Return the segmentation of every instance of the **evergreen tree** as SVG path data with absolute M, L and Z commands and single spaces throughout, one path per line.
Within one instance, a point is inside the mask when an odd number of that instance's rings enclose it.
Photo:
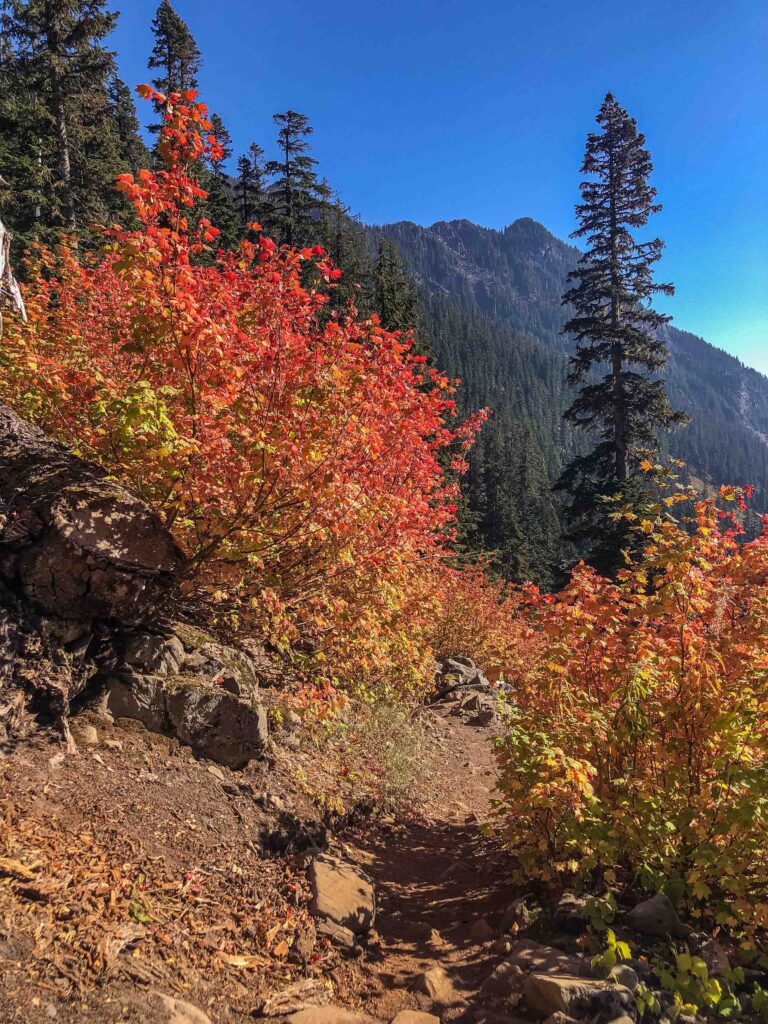
M 612 516 L 618 504 L 640 512 L 647 497 L 647 484 L 639 466 L 646 452 L 658 450 L 658 434 L 685 419 L 671 411 L 663 381 L 654 376 L 664 367 L 668 350 L 658 331 L 669 320 L 649 305 L 654 293 L 673 294 L 672 285 L 654 283 L 652 268 L 662 255 L 662 240 L 636 241 L 633 231 L 646 225 L 651 214 L 661 209 L 648 179 L 652 169 L 651 157 L 634 119 L 608 93 L 596 118 L 601 130 L 588 136 L 582 173 L 590 176 L 580 184 L 582 201 L 576 208 L 579 225 L 573 236 L 587 238 L 587 249 L 568 278 L 573 284 L 562 298 L 574 311 L 563 330 L 577 339 L 568 381 L 582 387 L 564 416 L 581 429 L 597 433 L 599 439 L 592 451 L 573 460 L 556 485 L 572 495 L 569 509 L 570 539 L 587 545 L 587 558 L 602 572 L 613 573 L 622 563 L 622 551 L 631 541 L 630 523 Z
M 239 157 L 237 164 L 237 178 L 235 188 L 236 202 L 240 223 L 243 227 L 248 223 L 261 221 L 264 209 L 264 178 L 263 149 L 254 142 L 249 148 L 248 153 Z
M 379 243 L 378 254 L 373 274 L 373 309 L 379 314 L 383 326 L 388 330 L 395 330 L 404 332 L 416 330 L 419 320 L 419 310 L 418 297 L 412 282 L 406 271 L 396 244 L 390 240 L 384 239 Z
M 222 147 L 223 155 L 221 160 L 211 164 L 200 176 L 202 185 L 208 193 L 205 208 L 205 215 L 221 232 L 217 242 L 219 246 L 230 249 L 236 246 L 242 235 L 236 202 L 231 180 L 226 170 L 227 163 L 232 157 L 232 144 L 231 137 L 219 115 L 213 113 L 210 118 L 213 134 Z
M 198 88 L 198 75 L 202 62 L 201 53 L 185 21 L 177 14 L 169 0 L 162 0 L 152 22 L 152 30 L 155 42 L 147 67 L 158 71 L 158 75 L 152 80 L 152 84 L 165 95 Z
M 60 4 L 48 0 L 2 0 L 3 49 L 0 58 L 0 71 L 4 86 L 0 115 L 3 130 L 0 142 L 0 161 L 12 190 L 3 200 L 3 211 L 22 242 L 62 228 L 71 230 L 105 218 L 114 201 L 112 195 L 114 175 L 125 168 L 125 147 L 130 139 L 120 136 L 113 103 L 114 54 L 103 45 L 118 16 L 105 10 L 107 0 L 69 0 Z M 138 138 L 132 126 L 134 144 Z
M 290 245 L 301 245 L 314 240 L 318 235 L 317 222 L 320 211 L 328 202 L 332 194 L 327 184 L 319 182 L 316 171 L 317 161 L 309 155 L 307 138 L 313 130 L 306 115 L 290 110 L 273 116 L 273 120 L 278 127 L 278 146 L 282 153 L 281 159 L 269 161 L 266 167 L 266 174 L 275 179 L 269 188 L 271 213 L 268 224 L 270 231 L 279 242 Z

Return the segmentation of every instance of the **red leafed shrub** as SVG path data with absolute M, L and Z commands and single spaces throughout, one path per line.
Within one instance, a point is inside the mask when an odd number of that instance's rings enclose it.
M 169 97 L 159 149 L 166 168 L 119 176 L 118 186 L 132 203 L 139 226 L 104 228 L 104 251 L 91 257 L 64 243 L 56 252 L 40 249 L 30 256 L 26 296 L 30 324 L 11 324 L 0 355 L 0 396 L 81 454 L 99 461 L 151 504 L 181 541 L 196 576 L 241 621 L 250 621 L 286 647 L 300 642 L 319 659 L 335 654 L 334 672 L 363 683 L 400 673 L 401 682 L 412 682 L 424 667 L 421 633 L 437 594 L 432 574 L 454 520 L 456 487 L 440 469 L 447 459 L 457 471 L 478 422 L 458 423 L 452 396 L 457 385 L 410 353 L 410 341 L 355 313 L 321 315 L 338 274 L 320 246 L 296 252 L 263 237 L 232 252 L 214 251 L 217 228 L 195 214 L 195 204 L 206 196 L 193 177 L 196 162 L 221 156 L 203 105 L 190 93 Z M 144 98 L 164 100 L 147 87 L 140 87 Z

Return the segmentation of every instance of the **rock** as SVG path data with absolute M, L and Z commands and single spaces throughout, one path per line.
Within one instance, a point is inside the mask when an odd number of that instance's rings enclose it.
M 470 936 L 474 941 L 483 942 L 489 941 L 495 937 L 495 931 L 487 921 L 483 919 L 479 919 L 472 926 L 470 930 Z
M 312 893 L 311 911 L 314 916 L 328 920 L 347 928 L 356 935 L 366 934 L 373 925 L 375 914 L 375 895 L 373 886 L 367 875 L 358 866 L 327 854 L 321 854 L 312 861 L 308 875 Z
M 324 985 L 321 979 L 315 978 L 305 978 L 288 986 L 284 989 L 267 997 L 258 1008 L 258 1014 L 263 1017 L 272 1017 L 283 1016 L 309 1008 L 316 1009 L 329 1002 L 331 993 Z
M 587 923 L 587 919 L 585 915 L 585 909 L 587 905 L 587 898 L 573 893 L 564 893 L 560 899 L 555 909 L 553 918 L 555 926 L 568 933 L 579 934 L 585 930 Z
M 392 1019 L 391 1024 L 440 1024 L 440 1019 L 436 1016 L 422 1011 L 406 1010 L 401 1011 Z
M 435 1003 L 446 1005 L 450 1005 L 459 1001 L 452 982 L 446 971 L 441 966 L 435 966 L 416 976 L 412 985 L 413 990 L 425 994 Z
M 107 739 L 103 741 L 103 746 L 107 749 L 115 752 L 123 750 L 123 745 L 122 741 L 115 739 Z
M 480 711 L 479 713 L 470 719 L 468 724 L 477 727 L 489 727 L 497 723 L 498 717 L 494 709 L 489 708 Z
M 243 652 L 225 645 L 210 641 L 202 644 L 193 652 L 184 657 L 181 668 L 185 674 L 193 674 L 238 696 L 253 697 L 258 691 L 258 680 L 252 660 Z
M 559 1012 L 572 1016 L 579 1016 L 589 1012 L 596 998 L 607 992 L 613 997 L 633 999 L 628 990 L 609 985 L 604 981 L 569 975 L 534 973 L 526 978 L 523 988 L 523 994 L 526 1004 L 531 1010 L 545 1015 Z
M 672 903 L 664 893 L 658 893 L 638 904 L 629 912 L 628 921 L 631 927 L 644 934 L 662 937 L 670 936 L 681 938 L 690 933 L 690 929 L 682 924 Z
M 58 618 L 87 624 L 98 618 L 129 626 L 142 621 L 166 599 L 184 562 L 183 554 L 150 507 L 108 477 L 104 469 L 80 459 L 9 409 L 0 403 L 0 507 L 13 501 L 14 518 L 3 524 L 0 547 L 16 556 L 14 576 L 23 594 L 40 609 Z
M 692 944 L 693 952 L 705 962 L 710 977 L 719 977 L 731 970 L 729 959 L 722 946 L 714 939 L 708 936 L 702 936 L 698 942 Z
M 172 635 L 168 637 L 144 632 L 136 632 L 123 637 L 123 662 L 142 675 L 158 675 L 162 676 L 177 674 L 184 659 L 185 652 L 182 644 L 178 637 Z
M 193 1005 L 173 997 L 154 992 L 150 997 L 150 1003 L 163 1015 L 160 1019 L 166 1024 L 211 1024 L 210 1018 L 202 1011 Z
M 592 977 L 591 963 L 577 956 L 566 953 L 556 948 L 539 944 L 527 939 L 519 939 L 514 945 L 511 957 L 508 962 L 517 965 L 523 972 L 556 973 L 585 977 Z
M 96 746 L 99 742 L 99 737 L 98 732 L 95 727 L 89 724 L 79 722 L 76 718 L 70 721 L 70 728 L 74 739 L 77 744 L 85 746 Z
M 171 734 L 200 754 L 233 769 L 239 769 L 265 752 L 268 736 L 267 711 L 260 705 L 245 701 L 219 688 L 201 685 L 197 680 L 180 677 L 135 676 L 128 682 L 117 677 L 108 680 L 107 707 L 113 716 L 138 720 L 150 731 Z
M 616 983 L 628 989 L 629 991 L 634 992 L 639 984 L 639 976 L 631 966 L 621 963 L 613 967 L 611 971 L 611 976 L 615 979 Z
M 353 948 L 357 940 L 355 934 L 349 929 L 327 919 L 318 919 L 316 922 L 316 929 L 318 934 L 331 940 L 331 941 L 344 948 Z
M 520 990 L 525 976 L 523 971 L 518 965 L 507 962 L 503 962 L 497 966 L 483 983 L 480 990 L 484 994 L 508 998 Z
M 334 1006 L 309 1006 L 286 1017 L 287 1024 L 365 1024 L 366 1018 L 359 1014 Z
M 539 907 L 529 907 L 526 896 L 515 898 L 507 908 L 502 917 L 500 927 L 505 932 L 512 930 L 520 931 L 530 926 L 533 921 L 540 911 Z

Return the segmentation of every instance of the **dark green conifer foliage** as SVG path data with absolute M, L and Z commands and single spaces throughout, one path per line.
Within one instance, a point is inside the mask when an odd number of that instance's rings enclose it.
M 0 163 L 12 189 L 2 197 L 3 212 L 22 243 L 61 229 L 73 230 L 105 218 L 113 202 L 111 193 L 114 175 L 125 168 L 125 139 L 120 138 L 115 121 L 112 88 L 115 73 L 114 54 L 102 44 L 114 26 L 117 15 L 106 11 L 106 0 L 2 0 L 3 45 L 0 66 L 4 87 L 1 111 Z
M 331 199 L 331 189 L 324 183 L 319 181 L 316 170 L 317 161 L 309 155 L 307 138 L 313 130 L 306 115 L 290 110 L 273 116 L 273 121 L 278 127 L 278 146 L 282 154 L 281 159 L 269 161 L 266 167 L 266 174 L 274 179 L 269 189 L 270 206 L 267 224 L 270 234 L 280 243 L 298 246 L 314 241 L 318 235 L 318 220 L 321 212 Z
M 235 196 L 240 223 L 242 227 L 252 222 L 260 223 L 264 216 L 264 149 L 254 142 L 248 149 L 248 153 L 239 157 L 237 164 L 237 178 L 235 186 Z
M 652 268 L 662 255 L 662 240 L 636 241 L 633 231 L 646 225 L 650 216 L 661 208 L 649 180 L 652 160 L 634 119 L 608 93 L 596 118 L 601 130 L 588 136 L 582 173 L 589 176 L 580 186 L 582 202 L 575 207 L 580 226 L 573 235 L 587 239 L 587 249 L 569 276 L 572 286 L 562 298 L 574 311 L 562 330 L 576 338 L 576 351 L 570 362 L 569 384 L 581 387 L 564 416 L 577 427 L 597 434 L 598 442 L 590 452 L 571 461 L 556 486 L 571 493 L 569 538 L 586 546 L 587 559 L 602 572 L 613 573 L 623 562 L 622 550 L 631 544 L 632 529 L 626 520 L 611 517 L 618 505 L 640 513 L 649 493 L 640 465 L 645 453 L 658 451 L 658 435 L 685 419 L 671 410 L 663 381 L 656 376 L 667 360 L 667 346 L 657 332 L 669 320 L 649 305 L 655 293 L 673 294 L 673 286 L 654 282 Z
M 384 239 L 379 243 L 378 254 L 373 274 L 373 309 L 379 314 L 382 324 L 387 330 L 407 332 L 417 329 L 419 321 L 419 306 L 418 297 L 411 279 L 408 275 L 396 244 L 390 240 Z
M 232 181 L 227 173 L 227 166 L 233 152 L 231 137 L 219 115 L 213 113 L 210 118 L 213 134 L 222 147 L 223 155 L 221 160 L 213 163 L 200 173 L 201 184 L 208 192 L 204 214 L 221 232 L 217 241 L 217 246 L 228 249 L 234 248 L 242 236 L 241 228 Z
M 152 22 L 152 29 L 155 41 L 147 66 L 159 72 L 151 83 L 164 95 L 198 88 L 198 75 L 202 62 L 201 53 L 186 22 L 178 15 L 169 0 L 162 0 Z

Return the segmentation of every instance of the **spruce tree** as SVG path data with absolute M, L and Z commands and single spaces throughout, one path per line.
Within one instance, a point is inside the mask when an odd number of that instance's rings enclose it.
M 273 120 L 278 127 L 278 145 L 282 155 L 280 159 L 269 161 L 266 167 L 266 174 L 275 179 L 269 189 L 271 215 L 268 222 L 269 229 L 279 242 L 290 245 L 299 245 L 316 240 L 317 233 L 317 219 L 321 210 L 329 201 L 331 192 L 327 185 L 319 181 L 316 170 L 317 161 L 309 155 L 307 138 L 313 130 L 306 116 L 295 111 L 274 114 Z
M 201 184 L 209 194 L 205 204 L 205 215 L 221 231 L 217 245 L 229 249 L 235 247 L 242 235 L 232 182 L 225 168 L 233 153 L 231 137 L 219 115 L 212 113 L 211 118 L 212 133 L 222 147 L 223 153 L 221 160 L 211 164 L 200 174 Z
M 387 330 L 406 332 L 417 329 L 419 318 L 418 298 L 412 282 L 406 271 L 396 243 L 384 238 L 379 245 L 377 258 L 373 274 L 373 309 L 379 314 L 382 324 Z
M 248 153 L 239 157 L 237 163 L 237 177 L 235 187 L 236 202 L 241 226 L 245 227 L 248 223 L 261 221 L 264 207 L 264 178 L 265 174 L 263 160 L 264 152 L 262 148 L 254 142 L 249 148 Z
M 198 88 L 198 75 L 202 62 L 201 53 L 186 22 L 177 14 L 169 0 L 162 0 L 152 22 L 152 30 L 155 42 L 148 64 L 148 68 L 157 70 L 158 74 L 151 82 L 164 95 Z
M 569 383 L 581 388 L 564 416 L 578 427 L 598 435 L 598 441 L 590 453 L 572 460 L 556 485 L 570 493 L 569 539 L 584 545 L 586 558 L 601 572 L 612 574 L 623 562 L 622 550 L 631 545 L 632 529 L 627 519 L 614 515 L 620 507 L 639 514 L 648 498 L 648 483 L 639 466 L 646 453 L 658 450 L 658 434 L 685 419 L 670 409 L 663 380 L 656 376 L 667 361 L 667 348 L 658 331 L 670 319 L 650 307 L 655 293 L 673 294 L 673 286 L 654 282 L 652 267 L 662 257 L 662 240 L 638 241 L 632 234 L 661 209 L 650 181 L 652 160 L 635 122 L 609 92 L 596 118 L 601 131 L 589 134 L 581 172 L 589 176 L 580 186 L 582 201 L 576 208 L 579 227 L 573 234 L 587 239 L 587 248 L 569 277 L 572 285 L 562 298 L 573 310 L 562 331 L 576 338 L 576 350 L 570 361 Z
M 103 219 L 111 209 L 114 175 L 125 168 L 127 138 L 121 136 L 115 117 L 112 88 L 115 74 L 114 54 L 103 45 L 118 16 L 106 10 L 106 0 L 69 0 L 64 4 L 48 0 L 2 0 L 3 47 L 0 62 L 4 88 L 1 109 L 0 161 L 12 191 L 2 199 L 3 211 L 22 242 L 63 229 L 73 230 Z

